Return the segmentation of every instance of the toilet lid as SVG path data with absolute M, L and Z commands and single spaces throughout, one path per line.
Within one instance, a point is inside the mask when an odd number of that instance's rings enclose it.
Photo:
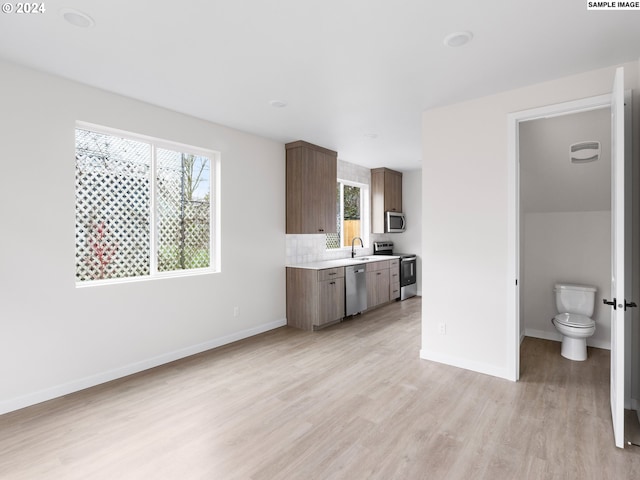
M 593 327 L 595 324 L 594 320 L 586 316 L 578 314 L 566 313 L 555 315 L 554 319 L 556 322 L 566 326 L 572 327 L 585 328 Z

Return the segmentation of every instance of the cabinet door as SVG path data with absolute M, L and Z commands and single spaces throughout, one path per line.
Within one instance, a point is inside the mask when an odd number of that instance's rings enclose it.
M 390 297 L 391 301 L 400 297 L 400 288 L 399 265 L 399 260 L 394 260 L 390 262 Z
M 385 211 L 391 211 L 402 212 L 402 175 L 398 173 L 390 171 L 385 172 Z
M 379 304 L 389 302 L 390 298 L 390 271 L 387 269 L 375 273 L 381 273 L 381 275 L 377 275 L 378 285 L 377 283 L 378 295 Z
M 389 301 L 390 297 L 390 290 L 389 269 L 382 270 L 367 271 L 367 296 L 368 308 L 372 308 Z
M 402 173 L 384 168 L 371 169 L 371 229 L 372 233 L 384 233 L 385 211 L 402 211 Z
M 375 307 L 377 303 L 376 273 L 379 273 L 375 271 L 367 271 L 366 275 L 367 277 L 367 305 L 368 309 Z
M 337 153 L 303 142 L 295 142 L 287 145 L 286 170 L 286 233 L 297 234 L 337 233 L 336 214 L 337 155 Z
M 385 177 L 384 172 L 379 169 L 373 169 L 371 175 L 370 207 L 371 211 L 371 233 L 384 233 L 384 218 L 385 204 L 384 181 Z
M 312 154 L 313 161 L 310 163 L 308 171 L 308 183 L 309 187 L 306 199 L 309 205 L 308 209 L 309 213 L 309 221 L 306 226 L 306 230 L 312 233 L 337 233 L 337 222 L 336 218 L 337 204 L 337 159 L 323 152 L 313 151 Z
M 335 278 L 337 279 L 319 282 L 319 301 L 318 326 L 342 319 L 344 315 L 345 289 L 344 278 Z
M 395 300 L 399 298 L 400 298 L 401 293 L 400 288 L 400 283 L 398 282 L 396 283 L 391 283 L 390 286 L 390 300 Z

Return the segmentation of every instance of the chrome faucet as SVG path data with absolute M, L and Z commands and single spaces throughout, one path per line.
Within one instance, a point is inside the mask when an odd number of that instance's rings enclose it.
M 360 239 L 361 247 L 364 248 L 363 240 L 359 237 L 354 237 L 352 241 L 352 250 L 351 254 L 352 258 L 355 258 L 356 255 L 355 250 L 355 241 Z

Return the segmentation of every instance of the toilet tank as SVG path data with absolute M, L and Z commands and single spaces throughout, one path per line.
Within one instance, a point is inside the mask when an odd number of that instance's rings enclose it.
M 593 313 L 595 300 L 596 287 L 586 285 L 566 284 L 556 284 L 554 288 L 556 301 L 556 306 L 559 313 L 575 313 L 591 317 Z

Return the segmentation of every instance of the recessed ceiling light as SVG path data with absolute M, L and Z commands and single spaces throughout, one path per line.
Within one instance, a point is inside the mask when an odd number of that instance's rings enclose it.
M 63 8 L 59 10 L 60 15 L 69 23 L 75 26 L 83 28 L 93 27 L 95 25 L 95 21 L 87 14 L 83 12 L 76 9 L 70 8 Z
M 455 32 L 448 35 L 444 38 L 444 45 L 451 47 L 458 47 L 464 45 L 472 40 L 473 36 L 472 32 L 466 31 L 459 32 Z
M 285 101 L 277 100 L 273 100 L 269 102 L 270 105 L 275 108 L 283 108 L 287 106 L 287 104 Z
M 365 133 L 364 136 L 370 139 L 377 139 L 379 135 L 376 133 Z

